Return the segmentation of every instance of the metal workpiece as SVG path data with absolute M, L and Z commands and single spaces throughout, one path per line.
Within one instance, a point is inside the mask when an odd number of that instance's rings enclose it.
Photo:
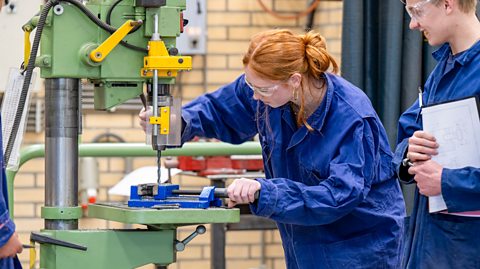
M 71 78 L 59 78 L 55 79 L 46 79 L 45 84 L 45 106 L 46 128 L 45 149 L 46 153 L 45 158 L 45 207 L 74 207 L 78 206 L 78 152 L 79 110 L 78 106 L 79 102 L 79 80 Z M 78 220 L 74 219 L 45 219 L 45 228 L 55 230 L 67 230 L 78 229 Z

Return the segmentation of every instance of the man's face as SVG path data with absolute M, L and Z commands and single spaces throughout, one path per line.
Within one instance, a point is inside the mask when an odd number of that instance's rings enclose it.
M 439 1 L 431 0 L 407 0 L 405 3 L 405 8 L 411 19 L 409 25 L 410 29 L 414 29 L 418 30 L 423 33 L 423 34 L 428 41 L 430 45 L 434 46 L 443 44 L 446 40 L 446 36 L 445 19 L 442 15 L 443 14 L 442 9 L 443 5 L 439 4 L 434 4 Z

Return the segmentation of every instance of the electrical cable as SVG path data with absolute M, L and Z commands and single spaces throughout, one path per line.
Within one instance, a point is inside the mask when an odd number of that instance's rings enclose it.
M 106 19 L 106 23 L 109 25 L 111 25 L 111 15 L 113 11 L 113 10 L 119 3 L 123 1 L 124 0 L 118 0 L 108 9 Z
M 277 18 L 282 19 L 297 19 L 306 15 L 310 13 L 314 10 L 315 10 L 318 5 L 320 1 L 321 0 L 314 0 L 310 6 L 305 10 L 294 15 L 282 15 L 268 8 L 262 1 L 263 0 L 257 0 L 257 1 L 263 10 L 269 14 Z
M 118 0 L 111 6 L 110 7 L 107 12 L 106 20 L 105 20 L 107 24 L 111 26 L 111 15 L 113 11 L 113 10 L 119 3 L 123 1 L 124 0 Z M 135 32 L 140 29 L 141 25 L 137 25 L 128 33 L 131 34 Z
M 104 30 L 110 33 L 114 33 L 117 29 L 111 26 L 97 18 L 97 16 L 95 15 L 83 5 L 83 4 L 76 0 L 60 0 L 58 1 L 71 3 L 81 10 L 88 18 L 98 26 Z M 144 48 L 133 45 L 130 44 L 122 40 L 120 43 L 121 45 L 126 47 L 130 49 L 146 53 L 148 53 L 148 50 Z M 132 33 L 131 31 L 129 34 Z

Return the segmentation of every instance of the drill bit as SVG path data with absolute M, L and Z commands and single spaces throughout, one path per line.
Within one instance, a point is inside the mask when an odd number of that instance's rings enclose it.
M 160 184 L 161 184 L 161 150 L 157 150 L 157 183 Z

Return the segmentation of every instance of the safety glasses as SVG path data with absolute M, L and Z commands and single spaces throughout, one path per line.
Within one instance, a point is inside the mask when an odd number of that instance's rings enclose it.
M 244 77 L 245 82 L 248 86 L 248 87 L 256 93 L 260 95 L 265 97 L 269 97 L 273 95 L 273 94 L 279 86 L 280 85 L 276 85 L 269 87 L 259 87 L 253 86 L 247 79 L 245 75 Z
M 425 0 L 423 1 L 422 1 L 410 6 L 406 5 L 405 8 L 407 12 L 410 17 L 416 20 L 423 18 L 427 14 L 427 10 L 425 8 L 426 5 L 434 1 L 435 0 Z M 399 0 L 403 3 L 406 4 L 406 1 L 404 0 Z

